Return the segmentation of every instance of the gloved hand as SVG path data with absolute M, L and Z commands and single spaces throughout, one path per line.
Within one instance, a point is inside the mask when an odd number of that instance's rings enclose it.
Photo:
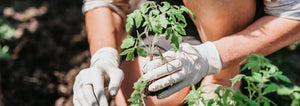
M 172 51 L 168 51 L 162 54 L 165 58 L 165 62 L 163 62 L 159 59 L 154 60 L 146 64 L 143 69 L 144 74 L 142 79 L 150 81 L 155 80 L 152 84 L 149 85 L 148 89 L 151 93 L 162 89 L 169 86 L 171 87 L 157 95 L 158 99 L 164 98 L 190 85 L 198 83 L 204 76 L 217 73 L 221 70 L 222 66 L 220 58 L 216 46 L 211 42 L 207 42 L 199 45 L 192 45 L 185 43 L 180 44 L 180 49 L 176 52 Z
M 99 49 L 93 56 L 92 55 L 90 68 L 82 69 L 76 77 L 73 88 L 74 95 L 73 96 L 73 102 L 75 106 L 96 106 L 94 105 L 108 106 L 108 103 L 105 95 L 104 84 L 104 73 L 106 73 L 110 78 L 108 89 L 110 93 L 110 95 L 116 95 L 124 76 L 122 70 L 118 68 L 119 64 L 119 58 L 117 50 L 113 48 L 109 47 L 107 47 Z

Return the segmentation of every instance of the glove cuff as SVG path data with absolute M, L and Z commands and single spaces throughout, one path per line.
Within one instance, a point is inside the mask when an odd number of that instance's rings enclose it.
M 103 48 L 102 48 L 96 51 L 92 57 L 91 58 L 90 67 L 93 67 L 94 66 L 96 62 L 101 61 L 107 63 L 111 63 L 113 65 L 118 67 L 119 63 L 119 57 L 118 52 L 115 48 L 109 47 L 105 47 Z
M 112 1 L 102 0 L 84 0 L 84 3 L 82 7 L 82 13 L 85 15 L 86 12 L 99 7 L 106 7 L 114 11 L 119 15 L 123 18 L 121 19 L 126 19 L 126 15 L 124 11 L 123 11 L 118 7 L 112 4 Z
M 199 44 L 201 45 L 194 46 L 199 52 L 203 56 L 205 56 L 208 62 L 208 70 L 207 75 L 219 73 L 222 68 L 222 65 L 220 57 L 218 51 L 216 47 L 213 43 L 208 41 L 208 42 L 203 43 L 205 44 Z

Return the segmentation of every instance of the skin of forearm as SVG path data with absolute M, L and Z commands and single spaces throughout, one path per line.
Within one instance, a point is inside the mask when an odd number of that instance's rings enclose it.
M 245 57 L 251 54 L 260 54 L 267 55 L 272 53 L 278 50 L 299 40 L 300 40 L 300 21 L 283 18 L 278 17 L 274 16 L 265 16 L 258 20 L 248 27 L 241 31 L 230 36 L 223 37 L 222 39 L 213 42 L 216 46 L 220 55 L 221 60 L 223 67 L 223 69 L 240 63 Z
M 108 8 L 104 7 L 99 7 L 101 8 L 96 8 L 87 12 L 85 15 L 86 23 L 86 27 L 88 38 L 89 43 L 90 47 L 90 52 L 92 56 L 97 50 L 98 50 L 104 47 L 112 47 L 116 49 L 120 52 L 120 46 L 122 39 L 123 33 L 123 29 L 124 23 L 122 23 L 122 18 L 117 14 Z

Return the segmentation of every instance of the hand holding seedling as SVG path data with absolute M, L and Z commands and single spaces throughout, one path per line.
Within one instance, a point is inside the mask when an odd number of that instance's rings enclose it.
M 210 42 L 206 42 L 206 43 L 199 45 L 194 46 L 186 43 L 182 43 L 179 48 L 177 52 L 172 51 L 168 51 L 163 54 L 167 62 L 163 62 L 159 59 L 154 60 L 146 64 L 143 69 L 144 74 L 143 79 L 150 81 L 155 81 L 147 88 L 151 92 L 155 92 L 167 87 L 171 86 L 166 90 L 157 95 L 158 98 L 163 98 L 167 97 L 176 92 L 188 86 L 198 83 L 204 76 L 217 73 L 221 70 L 221 63 L 218 52 L 214 44 Z
M 183 6 L 171 5 L 167 2 L 163 2 L 158 4 L 155 2 L 147 1 L 149 2 L 144 3 L 140 10 L 136 10 L 132 13 L 127 16 L 126 32 L 129 32 L 134 24 L 137 29 L 141 27 L 145 30 L 142 32 L 137 31 L 136 29 L 137 35 L 136 37 L 130 36 L 123 40 L 121 47 L 122 49 L 126 49 L 119 55 L 126 55 L 126 60 L 133 60 L 135 56 L 134 55 L 136 51 L 138 55 L 145 57 L 147 56 L 147 52 L 143 48 L 139 47 L 138 42 L 139 42 L 148 48 L 150 60 L 153 60 L 153 56 L 154 50 L 157 50 L 160 56 L 160 61 L 165 62 L 165 58 L 162 54 L 159 48 L 156 47 L 155 44 L 160 37 L 164 37 L 167 41 L 170 37 L 171 39 L 170 45 L 173 45 L 173 50 L 176 52 L 179 48 L 179 42 L 183 42 L 182 35 L 186 35 L 184 28 L 186 27 L 187 23 L 183 14 L 185 12 L 191 14 L 194 20 L 196 19 L 195 15 L 189 10 Z M 143 98 L 147 96 L 143 94 L 145 88 L 147 92 L 148 87 L 146 86 L 148 81 L 142 80 L 142 76 L 134 85 L 134 91 L 130 97 L 132 97 L 128 101 L 132 103 L 131 105 L 140 105 L 144 104 Z M 149 35 L 150 32 L 154 32 L 154 38 L 150 42 Z M 145 44 L 142 39 L 143 36 L 148 42 L 148 44 Z
M 141 48 L 137 46 L 137 40 L 146 46 L 150 53 L 150 60 L 154 59 L 153 58 L 153 52 L 155 48 L 155 44 L 165 29 L 165 38 L 169 39 L 172 35 L 170 44 L 174 45 L 173 46 L 173 50 L 162 54 L 158 48 L 158 50 L 161 58 L 152 61 L 145 65 L 143 71 L 145 74 L 142 81 L 139 80 L 135 85 L 144 85 L 143 81 L 153 82 L 149 87 L 143 86 L 135 87 L 135 92 L 140 92 L 140 93 L 133 93 L 132 98 L 139 98 L 136 96 L 142 95 L 141 93 L 142 92 L 141 87 L 147 89 L 151 92 L 155 92 L 162 89 L 172 85 L 169 89 L 158 94 L 158 98 L 164 98 L 184 88 L 185 87 L 198 82 L 206 75 L 217 73 L 221 70 L 221 63 L 218 52 L 216 48 L 213 43 L 209 42 L 201 45 L 196 46 L 192 46 L 188 44 L 179 44 L 179 41 L 183 41 L 182 35 L 186 35 L 184 28 L 187 24 L 183 15 L 181 14 L 184 12 L 191 13 L 195 20 L 195 17 L 192 12 L 183 6 L 172 6 L 166 2 L 162 2 L 161 5 L 154 2 L 146 2 L 141 8 L 141 10 L 136 10 L 131 14 L 127 15 L 127 20 L 126 29 L 128 32 L 134 23 L 138 29 L 142 25 L 144 28 L 144 32 L 141 33 L 137 31 L 137 38 L 130 36 L 122 42 L 121 48 L 128 48 L 120 54 L 122 55 L 127 55 L 126 60 L 134 59 L 134 51 L 136 50 L 140 56 L 146 56 L 146 52 Z M 155 33 L 153 41 L 149 41 L 149 31 L 153 31 Z M 148 40 L 149 45 L 145 45 L 142 39 L 140 37 L 145 35 Z M 129 99 L 130 102 L 139 104 L 140 103 L 138 99 Z M 146 22 L 141 23 L 143 19 Z

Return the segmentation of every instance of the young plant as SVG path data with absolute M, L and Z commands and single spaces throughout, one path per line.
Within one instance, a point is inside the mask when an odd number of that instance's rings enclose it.
M 184 12 L 192 14 L 193 18 L 196 19 L 195 15 L 189 10 L 185 7 L 183 6 L 171 5 L 167 2 L 161 2 L 161 4 L 156 4 L 158 3 L 151 1 L 147 1 L 139 10 L 135 10 L 132 14 L 127 15 L 127 19 L 126 30 L 128 33 L 134 24 L 136 28 L 143 27 L 144 31 L 140 33 L 137 29 L 136 31 L 137 33 L 137 37 L 129 36 L 125 39 L 124 39 L 122 43 L 121 48 L 126 50 L 121 53 L 121 55 L 127 55 L 125 60 L 133 60 L 134 58 L 134 52 L 137 51 L 137 54 L 141 56 L 146 57 L 146 51 L 142 48 L 137 46 L 138 42 L 142 43 L 145 47 L 146 46 L 149 52 L 150 60 L 154 59 L 153 58 L 153 54 L 155 47 L 156 49 L 155 44 L 158 40 L 160 37 L 164 37 L 167 41 L 171 36 L 171 40 L 170 44 L 173 45 L 173 50 L 177 51 L 179 47 L 179 42 L 183 42 L 184 41 L 182 37 L 182 35 L 186 35 L 186 33 L 184 29 L 185 28 L 187 24 L 185 18 L 183 14 Z M 154 32 L 155 33 L 154 38 L 151 42 L 149 36 L 150 32 Z M 142 37 L 143 36 L 145 36 L 148 41 L 147 45 L 143 42 Z
M 189 10 L 183 6 L 171 5 L 167 2 L 163 2 L 159 3 L 159 4 L 153 1 L 149 1 L 144 3 L 140 10 L 136 10 L 132 13 L 127 15 L 126 31 L 129 32 L 134 25 L 137 29 L 141 27 L 145 30 L 142 32 L 137 31 L 136 29 L 137 37 L 129 36 L 122 41 L 121 48 L 125 50 L 119 55 L 126 55 L 126 61 L 130 60 L 134 60 L 135 51 L 140 56 L 146 57 L 147 53 L 144 49 L 138 46 L 139 42 L 148 49 L 149 53 L 150 61 L 153 60 L 153 56 L 154 50 L 157 50 L 163 62 L 164 58 L 161 52 L 155 45 L 159 38 L 164 36 L 167 41 L 171 37 L 171 41 L 170 43 L 173 47 L 174 51 L 177 51 L 179 47 L 179 43 L 184 41 L 181 35 L 186 35 L 184 28 L 188 25 L 183 14 L 184 12 L 189 13 L 196 19 L 195 15 Z M 141 77 L 134 85 L 134 91 L 131 96 L 131 97 L 128 101 L 132 103 L 131 105 L 144 105 L 143 98 L 147 96 L 143 92 L 146 87 L 147 90 L 147 81 L 143 82 Z M 154 38 L 151 42 L 149 37 L 152 32 L 154 33 Z M 147 45 L 142 39 L 144 36 L 148 43 Z
M 251 70 L 251 76 L 247 76 L 244 74 L 240 74 L 236 76 L 232 79 L 232 86 L 238 81 L 244 80 L 247 82 L 247 86 L 244 88 L 248 91 L 248 95 L 243 94 L 239 91 L 235 91 L 231 88 L 220 86 L 219 85 L 215 91 L 217 95 L 214 99 L 205 100 L 202 96 L 198 96 L 197 100 L 201 100 L 201 102 L 207 106 L 215 105 L 216 104 L 222 106 L 231 106 L 238 105 L 236 106 L 245 105 L 258 106 L 262 105 L 267 106 L 273 105 L 277 106 L 278 105 L 266 96 L 271 93 L 277 93 L 277 95 L 284 95 L 289 96 L 292 100 L 291 106 L 299 106 L 300 102 L 300 87 L 295 85 L 287 87 L 286 85 L 291 85 L 291 81 L 284 75 L 282 73 L 275 65 L 271 64 L 269 60 L 265 58 L 261 55 L 250 55 L 243 61 L 249 60 L 242 69 L 242 71 L 247 69 Z M 194 96 L 190 96 L 190 94 L 186 97 L 185 102 L 190 103 L 190 100 L 196 100 Z M 201 85 L 197 90 L 192 89 L 190 92 L 192 93 L 199 90 L 204 89 Z M 196 101 L 192 102 L 200 103 Z M 199 105 L 198 103 L 193 105 Z M 201 93 L 201 95 L 205 93 Z M 219 91 L 224 90 L 221 92 Z
M 134 88 L 133 86 L 134 90 L 132 94 L 131 93 L 130 99 L 127 100 L 132 103 L 131 106 L 139 106 L 143 105 L 145 106 L 145 102 L 144 102 L 143 98 L 147 97 L 146 96 L 143 91 L 145 88 L 147 84 L 147 81 L 142 81 L 142 76 L 138 81 L 134 83 Z

